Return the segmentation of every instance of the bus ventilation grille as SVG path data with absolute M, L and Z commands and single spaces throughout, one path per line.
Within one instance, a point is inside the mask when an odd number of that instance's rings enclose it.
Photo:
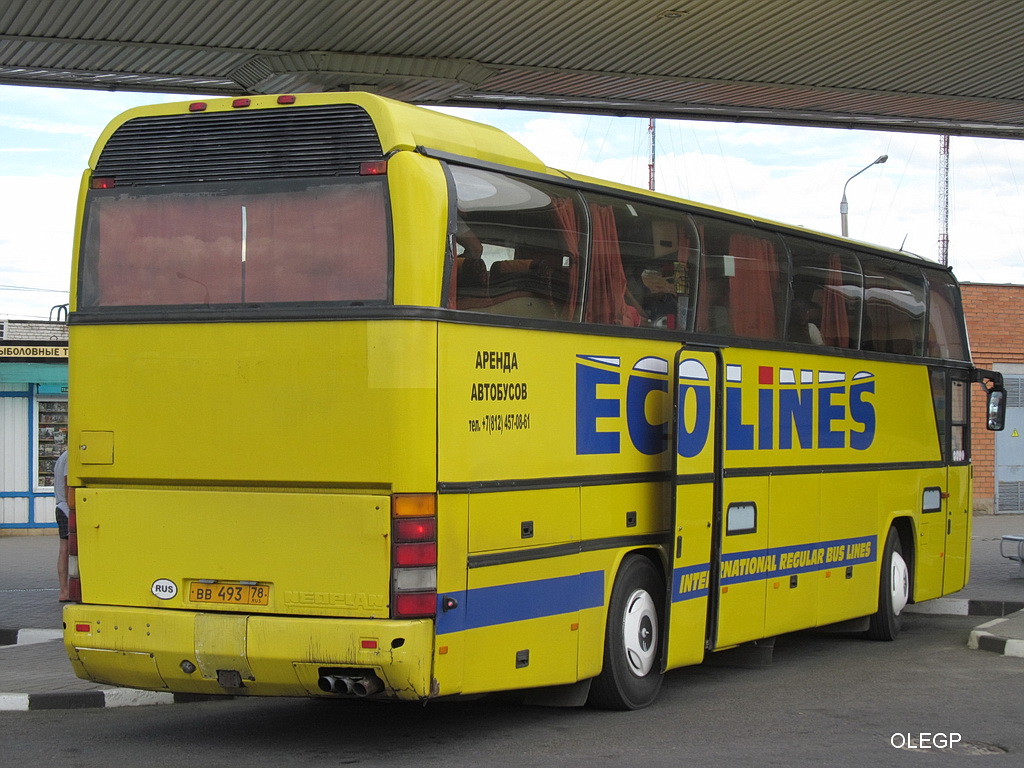
M 161 185 L 196 182 L 239 181 L 254 179 L 322 177 L 357 175 L 360 163 L 382 158 L 382 149 L 372 120 L 363 108 L 350 104 L 340 104 L 232 112 L 218 112 L 134 118 L 119 127 L 105 146 L 98 160 L 94 176 L 114 177 L 118 187 L 138 185 Z

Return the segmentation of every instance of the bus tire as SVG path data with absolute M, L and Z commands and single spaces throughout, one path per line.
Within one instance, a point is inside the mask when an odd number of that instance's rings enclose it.
M 909 599 L 909 571 L 903 553 L 899 535 L 895 527 L 891 527 L 887 535 L 880 574 L 878 610 L 870 618 L 867 636 L 871 639 L 888 641 L 895 640 L 901 629 L 901 613 Z
M 588 702 L 590 706 L 604 709 L 631 710 L 644 708 L 654 701 L 662 684 L 660 650 L 663 634 L 662 612 L 664 603 L 664 585 L 659 571 L 649 559 L 641 555 L 631 555 L 624 561 L 615 579 L 607 618 L 603 668 L 601 674 L 592 683 Z

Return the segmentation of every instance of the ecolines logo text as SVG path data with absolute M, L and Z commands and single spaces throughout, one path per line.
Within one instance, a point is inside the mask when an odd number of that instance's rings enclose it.
M 864 451 L 872 445 L 876 430 L 876 413 L 873 401 L 876 377 L 865 370 L 849 376 L 846 372 L 762 366 L 726 365 L 724 388 L 724 425 L 726 451 L 853 448 Z M 576 370 L 576 454 L 620 454 L 623 434 L 620 426 L 625 415 L 625 435 L 636 450 L 649 456 L 666 451 L 668 421 L 651 415 L 668 413 L 669 361 L 645 356 L 627 369 L 620 358 L 578 355 Z M 713 405 L 712 378 L 703 362 L 692 358 L 681 361 L 679 369 L 677 452 L 686 459 L 699 455 L 710 442 Z

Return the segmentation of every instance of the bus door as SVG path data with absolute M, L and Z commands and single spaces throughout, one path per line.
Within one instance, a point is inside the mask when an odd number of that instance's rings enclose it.
M 723 353 L 719 380 L 720 456 L 716 473 L 719 478 L 720 490 L 711 560 L 718 576 L 713 580 L 709 624 L 709 647 L 718 650 L 765 637 L 765 609 L 768 573 L 775 570 L 769 548 L 769 512 L 770 478 L 755 466 L 745 467 L 735 459 L 725 462 L 725 454 L 747 457 L 754 455 L 753 447 L 762 439 L 750 411 L 758 404 L 749 395 L 751 381 L 744 381 L 752 374 L 760 376 L 761 367 L 744 362 L 747 358 L 741 350 L 728 350 L 728 359 Z
M 719 353 L 705 348 L 682 347 L 677 353 L 672 378 L 674 409 L 673 510 L 672 540 L 668 547 L 672 562 L 672 574 L 666 602 L 667 629 L 664 669 L 701 662 L 705 653 L 709 598 L 713 584 L 712 542 L 715 529 L 714 514 L 718 496 L 720 451 L 718 443 L 719 382 Z
M 929 599 L 961 589 L 965 584 L 968 566 L 971 505 L 968 433 L 968 412 L 969 384 L 966 375 L 947 369 L 935 369 L 930 372 L 939 443 L 944 467 L 924 472 L 918 538 L 917 542 L 914 593 L 916 600 Z
M 971 467 L 969 463 L 969 380 L 965 377 L 961 378 L 952 374 L 949 383 L 949 401 L 947 477 L 945 549 L 943 581 L 943 594 L 957 591 L 965 585 L 969 564 L 971 509 Z

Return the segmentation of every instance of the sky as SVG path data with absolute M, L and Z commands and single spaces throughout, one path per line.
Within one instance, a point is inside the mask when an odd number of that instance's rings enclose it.
M 921 134 L 658 119 L 656 126 L 656 189 L 667 194 L 832 234 L 840 234 L 840 202 L 846 180 L 885 153 L 889 161 L 869 168 L 847 184 L 850 237 L 939 260 L 939 136 Z M 109 121 L 129 107 L 196 97 L 0 86 L 0 318 L 50 318 L 52 308 L 67 302 L 77 189 L 96 139 Z M 1024 141 L 951 137 L 950 144 L 949 263 L 960 281 L 1024 284 Z M 476 109 L 444 110 L 499 127 L 514 136 L 551 167 L 647 188 L 650 149 L 647 119 Z

